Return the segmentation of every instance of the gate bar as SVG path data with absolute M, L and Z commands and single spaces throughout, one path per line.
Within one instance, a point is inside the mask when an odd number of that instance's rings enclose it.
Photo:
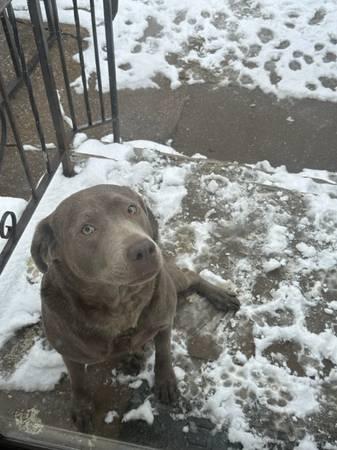
M 85 66 L 83 52 L 82 39 L 81 35 L 78 8 L 77 0 L 73 0 L 73 7 L 75 23 L 76 31 L 76 38 L 79 51 L 79 55 L 81 72 L 81 76 L 83 88 L 83 92 L 86 111 L 87 115 L 88 123 L 90 126 L 92 123 L 92 118 L 88 90 L 88 84 L 85 70 Z
M 105 27 L 106 40 L 107 52 L 107 57 L 109 76 L 110 97 L 114 142 L 120 143 L 120 133 L 118 111 L 118 100 L 116 84 L 116 79 L 115 56 L 114 50 L 113 29 L 113 20 L 118 8 L 118 0 L 103 0 L 104 7 Z
M 70 159 L 69 152 L 69 145 L 64 126 L 63 118 L 60 107 L 55 80 L 50 62 L 48 47 L 44 33 L 42 15 L 39 0 L 29 0 L 28 5 L 35 39 L 39 55 L 39 59 L 45 86 L 49 107 L 55 128 L 57 144 L 58 150 L 62 161 L 63 173 L 67 178 L 75 175 L 74 166 Z
M 56 38 L 61 62 L 64 81 L 68 103 L 71 118 L 73 126 L 73 131 L 77 131 L 77 123 L 73 101 L 72 96 L 70 85 L 69 77 L 66 62 L 64 50 L 62 33 L 60 29 L 59 22 L 58 11 L 56 3 L 56 0 L 51 0 L 52 11 L 54 18 L 54 25 Z
M 41 145 L 41 148 L 46 165 L 47 172 L 51 173 L 50 163 L 46 145 L 46 142 L 43 127 L 40 119 L 40 115 L 36 103 L 33 91 L 32 83 L 29 75 L 25 58 L 23 49 L 20 41 L 19 34 L 16 24 L 14 11 L 10 3 L 7 8 L 8 14 L 12 24 L 14 37 L 16 46 L 20 60 L 22 69 L 22 76 L 26 86 L 33 115 L 34 115 L 36 129 L 38 134 Z

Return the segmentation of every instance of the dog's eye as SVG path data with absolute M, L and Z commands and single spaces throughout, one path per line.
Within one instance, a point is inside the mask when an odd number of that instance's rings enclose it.
M 127 210 L 129 215 L 135 215 L 137 213 L 137 209 L 138 210 L 136 205 L 132 204 L 128 206 L 128 210 Z
M 81 230 L 82 234 L 86 235 L 90 235 L 91 234 L 95 231 L 95 227 L 94 226 L 89 224 L 85 224 L 82 228 Z

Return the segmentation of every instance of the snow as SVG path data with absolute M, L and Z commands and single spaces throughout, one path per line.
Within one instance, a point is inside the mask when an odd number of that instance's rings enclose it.
M 176 244 L 177 261 L 182 266 L 197 270 L 203 278 L 239 296 L 242 306 L 236 316 L 229 319 L 215 316 L 201 324 L 202 334 L 211 336 L 221 351 L 217 360 L 196 365 L 192 364 L 188 352 L 188 336 L 181 327 L 173 332 L 173 365 L 183 398 L 189 405 L 188 411 L 183 410 L 182 418 L 186 419 L 189 414 L 209 418 L 219 430 L 226 429 L 231 442 L 240 442 L 245 449 L 260 449 L 273 438 L 256 421 L 254 405 L 276 423 L 282 423 L 290 418 L 308 432 L 308 438 L 295 436 L 298 446 L 314 445 L 309 418 L 319 421 L 319 412 L 329 410 L 329 395 L 323 394 L 325 388 L 336 383 L 337 339 L 334 327 L 337 298 L 326 295 L 336 292 L 335 270 L 337 259 L 336 173 L 306 170 L 298 174 L 290 174 L 285 167 L 273 168 L 266 161 L 250 166 L 231 163 L 215 166 L 205 160 L 178 158 L 173 148 L 145 141 L 137 141 L 115 144 L 110 138 L 100 141 L 79 136 L 75 146 L 78 156 L 99 154 L 100 158 L 88 157 L 76 166 L 77 176 L 67 179 L 57 172 L 32 218 L 0 279 L 0 346 L 10 341 L 17 330 L 40 321 L 39 275 L 29 276 L 32 264 L 29 255 L 32 233 L 38 221 L 50 213 L 65 197 L 83 188 L 102 183 L 129 185 L 143 195 L 159 221 L 163 246 L 168 249 L 171 242 Z M 37 337 L 25 354 L 17 360 L 11 373 L 0 372 L 1 389 L 49 390 L 54 388 L 65 371 L 61 356 L 46 347 L 43 339 Z M 143 371 L 136 377 L 114 371 L 112 383 L 126 384 L 133 389 L 139 389 L 145 381 L 152 388 L 154 379 L 154 356 L 151 352 Z M 152 398 L 148 398 L 140 407 L 125 414 L 123 420 L 143 420 L 153 424 Z M 204 311 L 192 308 L 189 320 L 191 325 Z M 335 366 L 328 373 L 323 373 L 324 360 Z M 251 352 L 240 345 L 246 341 L 255 349 Z M 117 419 L 112 412 L 106 416 L 106 421 Z M 209 184 L 218 188 L 206 190 Z M 160 154 L 156 148 L 166 150 Z M 10 200 L 7 208 L 13 209 Z
M 296 248 L 300 251 L 303 256 L 303 257 L 308 258 L 314 256 L 315 256 L 316 252 L 315 248 L 304 243 L 305 242 L 301 242 L 296 245 Z
M 24 199 L 8 197 L 0 197 L 0 217 L 3 217 L 3 214 L 8 211 L 14 212 L 14 213 L 18 222 L 25 208 L 27 203 Z M 0 253 L 7 242 L 7 240 L 0 237 Z M 12 224 L 10 218 L 7 218 L 6 226 L 11 226 Z M 6 227 L 5 228 L 5 232 L 7 232 Z
M 332 309 L 337 310 L 337 301 L 331 301 L 329 304 L 329 305 Z
M 24 357 L 17 367 L 15 372 L 7 379 L 0 375 L 0 389 L 5 389 L 9 390 L 22 389 L 29 392 L 40 390 L 41 391 L 45 391 L 52 390 L 62 374 L 66 372 L 61 355 L 54 350 L 44 349 L 42 340 L 37 340 L 29 352 Z
M 155 79 L 159 74 L 169 80 L 172 88 L 177 88 L 184 83 L 195 84 L 211 79 L 223 86 L 233 81 L 251 89 L 257 87 L 280 98 L 291 96 L 298 98 L 311 98 L 337 102 L 337 61 L 336 54 L 337 36 L 335 27 L 337 12 L 334 0 L 319 2 L 315 0 L 265 0 L 246 2 L 215 0 L 195 0 L 191 9 L 189 0 L 150 1 L 144 0 L 125 0 L 120 6 L 114 23 L 117 78 L 120 88 L 157 88 L 158 84 Z M 79 12 L 81 25 L 87 29 L 88 37 L 83 38 L 89 46 L 83 51 L 87 75 L 93 77 L 96 71 L 89 4 L 89 0 L 81 0 Z M 99 55 L 102 66 L 102 78 L 103 88 L 106 92 L 109 87 L 107 66 L 104 62 L 106 54 L 103 7 L 101 1 L 95 2 Z M 60 21 L 69 24 L 74 24 L 73 11 L 67 0 L 59 0 L 58 4 Z M 18 18 L 28 18 L 26 0 L 14 0 L 13 4 Z M 83 90 L 80 76 L 72 82 L 78 92 Z M 296 119 L 288 117 L 290 124 Z M 75 60 L 80 60 L 77 53 Z
M 217 286 L 223 288 L 225 291 L 230 292 L 234 294 L 237 294 L 237 288 L 231 280 L 225 280 L 221 277 L 218 275 L 207 269 L 205 269 L 200 272 L 200 276 L 211 283 L 212 283 Z
M 278 269 L 284 265 L 284 261 L 283 260 L 279 260 L 272 258 L 263 263 L 263 268 L 264 272 L 268 273 Z
M 112 410 L 113 411 L 108 411 L 104 419 L 104 422 L 107 424 L 111 424 L 114 420 L 114 419 L 119 417 L 118 413 L 116 411 Z
M 295 447 L 295 450 L 318 450 L 318 448 L 313 437 L 307 434 L 306 435 L 301 441 L 298 446 Z
M 266 242 L 264 246 L 264 253 L 268 256 L 276 254 L 281 254 L 287 249 L 288 243 L 288 230 L 283 226 L 277 224 L 273 224 L 269 230 L 266 238 Z
M 185 376 L 185 371 L 181 368 L 177 366 L 175 366 L 174 369 L 175 375 L 178 381 L 183 380 Z
M 74 149 L 78 148 L 80 145 L 88 139 L 88 136 L 84 133 L 78 132 L 80 133 L 76 133 L 76 135 L 74 137 L 73 142 L 72 144 Z
M 142 380 L 138 379 L 135 381 L 130 383 L 128 386 L 133 389 L 138 389 L 142 384 Z
M 123 417 L 122 422 L 127 422 L 133 420 L 142 420 L 146 422 L 150 425 L 152 425 L 154 420 L 151 404 L 149 400 L 146 400 L 145 402 L 136 409 L 133 409 L 127 412 Z

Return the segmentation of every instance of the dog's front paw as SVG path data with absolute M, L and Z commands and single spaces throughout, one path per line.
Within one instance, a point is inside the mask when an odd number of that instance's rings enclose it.
M 216 289 L 209 297 L 210 302 L 211 302 L 216 309 L 226 312 L 231 311 L 237 312 L 240 308 L 240 303 L 237 297 L 233 294 L 228 293 L 220 289 Z
M 237 312 L 240 308 L 240 303 L 238 299 L 234 293 L 227 292 L 222 288 L 208 282 L 204 280 L 201 280 L 200 285 L 198 292 L 202 295 L 206 297 L 213 306 L 217 309 L 225 312 L 232 311 Z
M 163 373 L 156 374 L 155 381 L 155 393 L 160 402 L 167 404 L 171 404 L 177 401 L 179 396 L 179 392 L 175 375 L 173 369 L 168 370 Z
M 92 434 L 94 430 L 94 408 L 92 404 L 88 404 L 84 406 L 82 405 L 77 405 L 73 404 L 71 412 L 71 417 L 75 426 L 77 430 L 83 433 L 87 433 Z

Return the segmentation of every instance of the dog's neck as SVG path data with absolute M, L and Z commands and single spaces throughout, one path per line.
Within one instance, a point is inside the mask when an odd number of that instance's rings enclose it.
M 156 278 L 141 284 L 130 286 L 126 286 L 110 283 L 97 282 L 90 280 L 86 280 L 81 278 L 70 269 L 64 262 L 60 263 L 55 262 L 49 269 L 48 274 L 52 283 L 61 286 L 67 290 L 71 297 L 80 299 L 82 303 L 90 308 L 97 308 L 105 305 L 111 310 L 118 308 L 132 298 L 148 290 L 148 295 L 151 296 L 157 283 Z

